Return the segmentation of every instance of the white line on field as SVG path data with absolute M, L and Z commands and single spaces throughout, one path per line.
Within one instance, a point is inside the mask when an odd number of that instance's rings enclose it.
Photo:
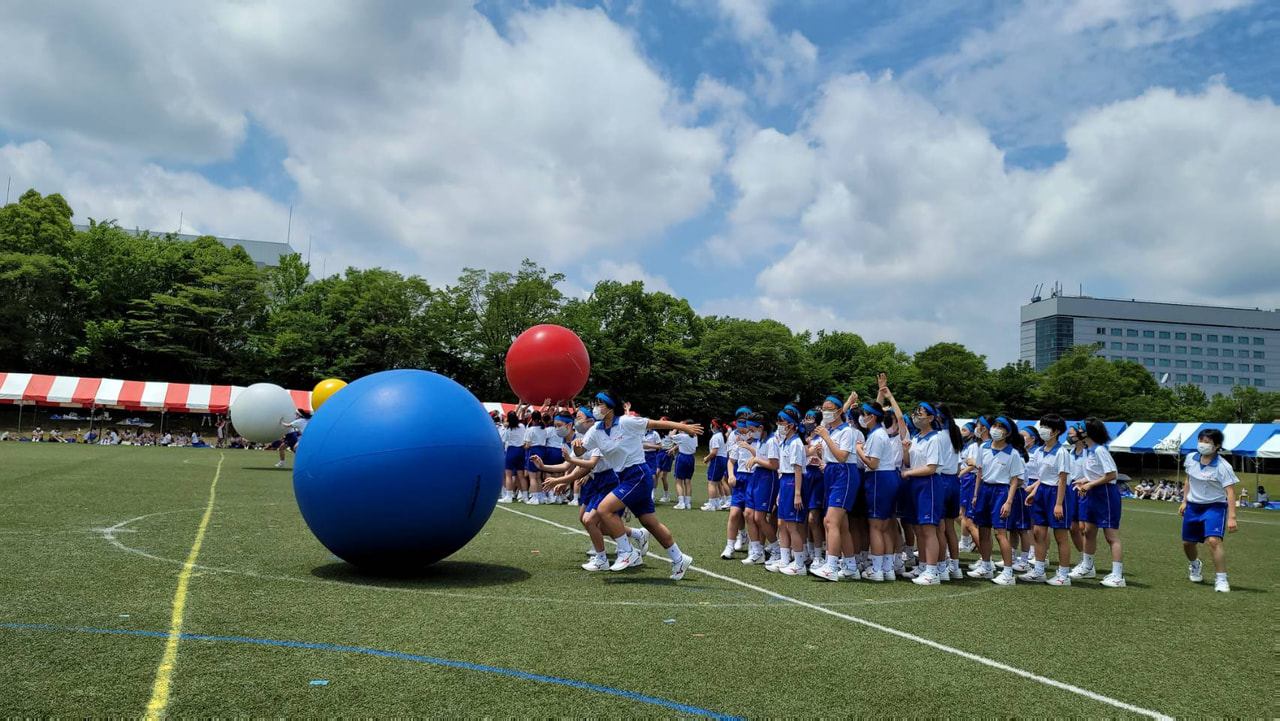
M 1164 511 L 1149 509 L 1128 507 L 1123 510 L 1152 514 L 1171 516 L 1180 516 L 1177 512 Z M 1263 520 L 1257 520 L 1240 517 L 1237 513 L 1237 521 L 1240 523 L 1250 523 L 1259 525 L 1274 526 L 1280 526 L 1280 523 L 1271 522 Z
M 1056 688 L 1068 691 L 1123 710 L 1162 720 L 1172 718 L 1161 713 L 1130 704 L 1080 687 L 1043 676 L 997 661 L 871 621 L 842 613 L 829 608 L 790 597 L 759 586 L 695 566 L 689 566 L 690 570 L 761 593 L 773 598 L 857 624 L 948 653 L 1003 671 Z M 586 532 L 535 515 L 522 512 L 503 506 L 497 506 L 501 510 L 567 530 L 574 530 L 586 536 Z M 670 562 L 667 558 L 649 552 L 651 557 Z

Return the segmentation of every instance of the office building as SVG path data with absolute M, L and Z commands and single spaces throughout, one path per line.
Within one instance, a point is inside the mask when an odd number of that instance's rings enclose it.
M 1280 390 L 1280 311 L 1070 296 L 1057 292 L 1049 298 L 1036 297 L 1021 309 L 1021 358 L 1042 371 L 1073 346 L 1099 345 L 1098 355 L 1112 361 L 1125 360 L 1141 364 L 1167 386 L 1189 384 L 1198 386 L 1211 397 L 1214 393 L 1229 394 L 1234 386 L 1254 386 L 1264 391 Z
M 259 268 L 279 266 L 279 259 L 281 255 L 293 254 L 297 252 L 289 243 L 216 237 L 219 242 L 228 247 L 238 245 L 242 246 Z M 121 229 L 132 235 L 140 235 L 145 232 L 149 232 L 153 237 L 164 238 L 168 236 L 164 233 L 126 229 Z M 201 236 L 177 233 L 171 236 L 180 241 L 191 242 Z M 74 229 L 78 231 L 85 231 L 89 230 L 89 225 L 75 225 Z

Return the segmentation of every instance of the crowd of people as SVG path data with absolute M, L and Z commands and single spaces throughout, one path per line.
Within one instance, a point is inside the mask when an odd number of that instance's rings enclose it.
M 55 427 L 47 430 L 39 426 L 28 432 L 0 432 L 0 442 L 15 441 L 42 443 L 60 443 L 108 446 L 176 447 L 261 450 L 279 451 L 277 467 L 284 468 L 287 451 L 295 451 L 302 432 L 311 413 L 298 408 L 296 417 L 282 424 L 282 439 L 269 443 L 252 442 L 234 432 L 226 417 L 220 415 L 198 428 L 158 430 L 127 423 L 116 426 L 91 426 L 86 429 L 65 430 Z M 202 435 L 201 430 L 207 426 L 213 428 L 210 436 Z
M 731 421 L 711 420 L 706 477 L 709 498 L 701 510 L 727 511 L 723 557 L 789 576 L 810 575 L 826 581 L 889 582 L 904 578 L 922 586 L 938 586 L 971 577 L 1010 587 L 1020 582 L 1063 587 L 1100 575 L 1095 562 L 1100 531 L 1110 551 L 1110 566 L 1100 582 L 1105 588 L 1125 588 L 1120 493 L 1107 427 L 1095 417 L 1071 425 L 1058 414 L 1047 414 L 1033 427 L 1024 429 L 1004 415 L 984 415 L 960 426 L 944 402 L 921 402 L 906 414 L 881 376 L 875 400 L 830 396 L 809 409 L 790 404 L 770 414 L 739 407 Z M 655 504 L 670 500 L 669 475 L 675 481 L 675 510 L 691 510 L 693 474 L 701 424 L 639 417 L 616 394 L 604 390 L 586 406 L 544 403 L 541 409 L 524 406 L 494 419 L 505 450 L 506 479 L 499 503 L 574 504 L 592 543 L 587 571 L 622 571 L 642 563 L 651 539 L 657 539 L 672 559 L 672 578 L 681 578 L 691 561 L 657 517 Z M 1235 475 L 1229 463 L 1221 462 L 1222 432 L 1208 428 L 1199 434 L 1197 450 L 1186 458 L 1180 508 L 1189 579 L 1202 581 L 1198 547 L 1208 543 L 1216 568 L 1215 591 L 1229 592 L 1221 538 L 1236 530 Z M 606 558 L 605 537 L 618 545 L 613 564 Z M 979 558 L 962 568 L 960 553 L 975 551 Z M 623 524 L 627 511 L 640 523 L 637 529 Z M 1050 552 L 1056 547 L 1057 568 L 1051 571 Z

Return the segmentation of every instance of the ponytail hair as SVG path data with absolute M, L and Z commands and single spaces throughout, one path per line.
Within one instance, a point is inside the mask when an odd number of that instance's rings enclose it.
M 1111 440 L 1110 434 L 1105 425 L 1100 419 L 1091 416 L 1084 419 L 1083 423 L 1085 431 L 1085 435 L 1099 445 L 1104 445 Z
M 933 404 L 939 413 L 937 418 L 938 422 L 941 426 L 941 430 L 945 430 L 950 439 L 954 451 L 958 453 L 963 449 L 963 438 L 959 428 L 956 424 L 949 408 L 946 404 L 940 402 Z

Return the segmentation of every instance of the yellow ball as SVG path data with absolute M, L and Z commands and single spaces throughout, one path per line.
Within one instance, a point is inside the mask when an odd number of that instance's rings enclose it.
M 314 388 L 311 395 L 312 412 L 318 410 L 324 402 L 337 392 L 346 386 L 347 382 L 337 379 L 326 379 L 317 384 Z

